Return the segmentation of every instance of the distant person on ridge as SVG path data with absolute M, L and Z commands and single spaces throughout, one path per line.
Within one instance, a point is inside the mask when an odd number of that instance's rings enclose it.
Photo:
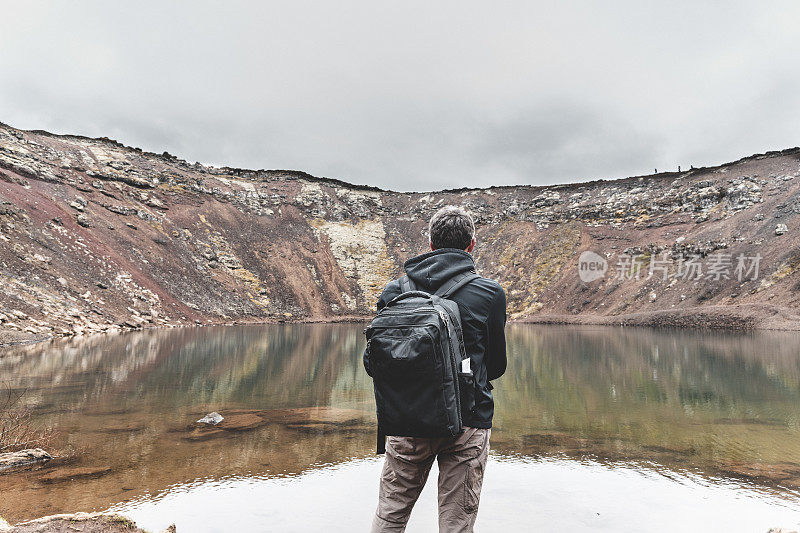
M 404 265 L 406 276 L 388 283 L 377 302 L 378 315 L 365 331 L 368 341 L 364 357 L 365 369 L 374 379 L 378 421 L 378 452 L 386 452 L 380 483 L 378 507 L 372 525 L 372 532 L 404 532 L 412 510 L 425 484 L 434 459 L 438 459 L 439 473 L 438 486 L 439 532 L 472 531 L 476 520 L 484 472 L 487 461 L 494 406 L 491 381 L 502 376 L 506 368 L 506 352 L 504 330 L 506 319 L 506 294 L 497 282 L 477 275 L 471 253 L 476 244 L 473 218 L 461 207 L 447 206 L 436 212 L 430 220 L 429 229 L 431 251 L 408 260 Z

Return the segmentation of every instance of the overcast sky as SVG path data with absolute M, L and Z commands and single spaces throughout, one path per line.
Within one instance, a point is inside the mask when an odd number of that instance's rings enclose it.
M 538 184 L 620 177 L 730 161 L 756 152 L 800 146 L 800 2 L 608 1 L 444 1 L 188 2 L 26 2 L 0 0 L 0 121 L 20 128 L 108 137 L 155 152 L 168 151 L 189 161 L 250 168 L 291 169 L 400 191 L 523 183 Z

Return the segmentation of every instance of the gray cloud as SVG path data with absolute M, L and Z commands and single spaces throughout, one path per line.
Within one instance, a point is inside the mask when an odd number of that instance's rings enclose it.
M 582 103 L 553 101 L 544 103 L 504 122 L 493 122 L 487 125 L 479 139 L 479 148 L 475 153 L 474 165 L 486 167 L 490 174 L 506 177 L 506 181 L 519 182 L 551 183 L 623 176 L 632 172 L 653 172 L 643 165 L 660 160 L 663 141 L 647 130 L 626 122 L 615 115 L 604 113 L 602 109 L 587 108 Z M 525 176 L 528 180 L 520 181 L 519 176 Z
M 402 2 L 136 2 L 0 2 L 6 22 L 0 37 L 0 120 L 19 127 L 109 137 L 153 151 L 168 151 L 192 161 L 256 168 L 291 168 L 350 181 L 403 190 L 519 183 L 543 183 L 618 177 L 683 166 L 719 163 L 753 153 L 800 144 L 800 72 L 795 65 L 800 54 L 800 35 L 796 30 L 800 7 L 796 2 L 575 2 Z

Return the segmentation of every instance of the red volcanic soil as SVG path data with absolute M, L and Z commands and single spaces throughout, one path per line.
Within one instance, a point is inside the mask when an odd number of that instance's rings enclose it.
M 461 204 L 474 213 L 478 227 L 476 263 L 481 274 L 498 280 L 507 291 L 510 318 L 522 321 L 746 329 L 759 328 L 800 329 L 800 236 L 800 148 L 758 155 L 720 166 L 616 180 L 543 187 L 521 186 L 419 193 L 395 193 L 291 171 L 219 168 L 185 162 L 168 154 L 152 154 L 111 141 L 20 130 L 0 124 L 0 344 L 60 336 L 138 328 L 248 322 L 361 320 L 370 316 L 383 284 L 400 274 L 404 260 L 426 249 L 425 223 L 432 212 L 443 204 Z M 590 263 L 602 273 L 593 280 L 579 274 Z

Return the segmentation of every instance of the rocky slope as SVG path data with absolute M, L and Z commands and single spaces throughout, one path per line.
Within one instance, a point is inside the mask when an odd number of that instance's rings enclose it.
M 400 274 L 403 261 L 427 248 L 426 220 L 439 205 L 462 204 L 474 214 L 479 227 L 476 260 L 481 274 L 498 279 L 508 292 L 510 316 L 521 320 L 690 326 L 800 329 L 800 250 L 797 223 L 800 212 L 800 148 L 771 152 L 717 167 L 615 180 L 542 187 L 523 186 L 416 193 L 391 192 L 288 171 L 217 168 L 126 147 L 114 141 L 19 130 L 0 123 L 0 342 L 153 326 L 293 320 L 342 320 L 369 316 L 384 283 Z M 579 276 L 579 259 L 586 250 L 596 269 L 607 263 L 605 276 Z

